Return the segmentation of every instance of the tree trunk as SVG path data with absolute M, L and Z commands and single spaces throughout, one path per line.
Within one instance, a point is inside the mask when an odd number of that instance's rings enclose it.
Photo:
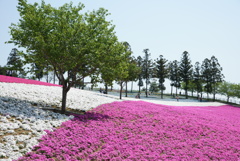
M 55 84 L 55 69 L 54 71 L 53 80 L 53 84 Z
M 67 92 L 68 92 L 67 89 L 66 85 L 63 85 L 62 90 L 62 108 L 61 112 L 64 114 L 66 111 L 66 106 Z
M 185 95 L 186 99 L 188 99 L 188 82 L 186 82 Z
M 122 99 L 122 92 L 123 86 L 123 82 L 120 82 L 120 99 Z
M 148 97 L 148 93 L 147 84 L 147 78 L 146 80 L 146 87 L 145 91 L 146 97 Z
M 105 94 L 108 94 L 108 84 L 105 83 Z
M 171 86 L 171 96 L 173 93 L 173 86 Z
M 126 82 L 125 81 L 126 85 L 125 97 L 127 97 L 127 81 Z
M 215 101 L 215 97 L 216 93 L 215 94 L 216 89 L 215 91 L 215 86 L 214 84 L 213 91 L 213 101 Z
M 131 89 L 131 94 L 133 91 L 133 82 L 132 80 Z
M 163 90 L 161 90 L 161 99 L 163 99 Z

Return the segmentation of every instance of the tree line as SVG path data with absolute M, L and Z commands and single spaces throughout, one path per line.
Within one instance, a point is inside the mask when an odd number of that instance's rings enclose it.
M 166 88 L 164 84 L 165 79 L 169 79 L 171 83 L 171 95 L 173 95 L 173 88 L 175 87 L 176 90 L 175 95 L 178 95 L 178 89 L 184 89 L 186 100 L 188 97 L 188 92 L 191 91 L 192 93 L 195 92 L 202 98 L 203 91 L 208 94 L 206 95 L 213 94 L 213 98 L 215 101 L 215 95 L 219 92 L 218 88 L 220 84 L 224 81 L 224 76 L 222 73 L 222 68 L 219 63 L 217 58 L 213 55 L 210 59 L 206 58 L 200 65 L 200 62 L 196 62 L 193 66 L 191 63 L 190 54 L 186 51 L 183 52 L 180 61 L 177 60 L 169 61 L 162 56 L 164 55 L 160 55 L 158 59 L 154 60 L 149 59 L 149 50 L 144 48 L 145 57 L 140 57 L 142 56 L 137 57 L 138 65 L 141 66 L 142 71 L 139 75 L 138 81 L 139 91 L 140 93 L 140 86 L 143 86 L 143 79 L 146 79 L 145 86 L 146 84 L 145 90 L 146 98 L 148 94 L 147 84 L 150 84 L 149 78 L 158 78 L 158 83 L 157 87 L 161 92 L 161 98 L 163 98 L 163 92 Z

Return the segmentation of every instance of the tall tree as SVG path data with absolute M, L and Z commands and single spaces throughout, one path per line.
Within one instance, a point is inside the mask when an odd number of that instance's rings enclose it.
M 189 53 L 186 51 L 184 51 L 182 55 L 181 61 L 180 63 L 179 70 L 180 76 L 182 80 L 185 84 L 185 89 L 184 87 L 186 99 L 188 98 L 188 89 L 189 81 L 191 80 L 192 74 L 192 68 L 191 61 L 189 57 Z
M 142 51 L 146 54 L 145 55 L 143 63 L 143 69 L 142 67 L 143 71 L 143 77 L 145 80 L 146 87 L 145 92 L 147 98 L 148 96 L 148 84 L 150 84 L 150 80 L 152 73 L 152 62 L 150 58 L 150 56 L 149 49 L 145 49 Z
M 170 77 L 168 77 L 170 81 L 171 91 L 171 95 L 173 95 L 173 89 L 175 77 L 174 73 L 173 62 L 169 62 L 168 64 L 169 76 Z
M 140 95 L 140 89 L 143 85 L 143 79 L 142 81 L 143 77 L 143 71 L 142 73 L 143 69 L 142 71 L 143 68 L 143 60 L 141 56 L 138 56 L 137 59 L 137 65 L 138 67 L 141 71 L 139 72 L 138 79 L 139 92 L 138 92 Z
M 81 3 L 77 6 L 73 6 L 73 3 L 65 4 L 59 8 L 55 8 L 50 5 L 46 5 L 44 1 L 39 5 L 38 3 L 33 4 L 29 4 L 24 0 L 19 0 L 19 3 L 17 7 L 20 14 L 21 18 L 18 24 L 11 24 L 10 31 L 12 37 L 10 43 L 26 48 L 28 53 L 25 55 L 33 62 L 37 61 L 43 64 L 45 63 L 52 66 L 56 75 L 62 84 L 62 112 L 64 113 L 66 109 L 66 103 L 67 93 L 70 89 L 78 80 L 82 80 L 85 76 L 86 72 L 82 73 L 79 73 L 79 68 L 87 64 L 88 70 L 87 76 L 93 74 L 97 69 L 101 68 L 104 63 L 102 60 L 106 60 L 107 55 L 103 51 L 105 45 L 108 41 L 112 41 L 112 37 L 115 37 L 114 26 L 105 18 L 110 14 L 103 8 L 82 14 L 81 12 L 85 6 Z
M 199 95 L 200 92 L 201 95 L 201 99 L 202 97 L 203 88 L 202 85 L 203 87 L 203 82 L 201 72 L 201 66 L 199 62 L 196 62 L 194 67 L 193 74 L 193 81 L 195 85 L 195 90 L 197 91 L 197 95 Z
M 205 85 L 204 86 L 204 90 L 207 94 L 208 99 L 209 97 L 209 93 L 212 93 L 212 86 L 211 81 L 212 83 L 212 78 L 211 73 L 212 75 L 211 66 L 211 61 L 208 58 L 204 59 L 204 60 L 201 66 L 201 70 L 202 80 L 203 80 Z
M 223 81 L 224 75 L 222 73 L 222 68 L 219 63 L 217 58 L 214 56 L 212 56 L 211 59 L 211 77 L 212 75 L 211 82 L 213 90 L 212 93 L 213 91 L 213 100 L 215 100 L 215 96 L 217 91 L 216 92 L 217 86 L 218 84 Z
M 173 85 L 176 89 L 176 93 L 175 93 L 177 96 L 177 91 L 180 86 L 181 79 L 179 69 L 179 62 L 176 60 L 172 61 L 174 62 L 170 62 L 169 67 L 170 71 L 169 75 L 169 79 L 170 79 Z
M 163 55 L 161 55 L 160 54 L 159 59 L 156 60 L 156 76 L 159 80 L 159 88 L 161 91 L 161 97 L 163 100 L 163 91 L 167 88 L 164 86 L 165 78 L 169 77 L 168 76 L 168 72 L 167 61 L 164 57 L 163 59 Z

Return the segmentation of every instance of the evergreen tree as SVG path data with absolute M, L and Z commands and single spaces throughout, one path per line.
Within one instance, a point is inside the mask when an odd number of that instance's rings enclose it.
M 164 58 L 163 57 L 161 54 L 159 57 L 160 58 L 156 60 L 156 76 L 159 80 L 159 88 L 161 91 L 161 97 L 163 100 L 163 90 L 164 90 L 167 88 L 164 86 L 165 78 L 169 77 L 168 76 L 168 68 L 166 62 L 167 64 L 167 60 Z
M 212 86 L 213 100 L 215 100 L 215 96 L 217 91 L 216 92 L 217 86 L 218 84 L 223 81 L 224 75 L 222 73 L 222 68 L 219 63 L 217 58 L 214 56 L 212 56 L 211 59 L 211 77 L 212 75 L 211 82 Z
M 204 86 L 204 90 L 207 94 L 208 99 L 209 97 L 209 93 L 212 93 L 212 86 L 211 81 L 212 83 L 212 78 L 211 73 L 212 75 L 211 66 L 211 61 L 207 58 L 205 59 L 204 60 L 201 66 L 201 71 L 202 79 L 205 85 Z
M 181 79 L 180 75 L 179 66 L 179 62 L 176 60 L 175 59 L 172 63 L 171 68 L 172 68 L 172 72 L 170 77 L 171 81 L 172 79 L 173 85 L 176 89 L 176 94 L 175 92 L 176 96 L 178 94 L 177 91 L 180 86 Z
M 19 51 L 15 48 L 14 47 L 11 51 L 7 61 L 7 75 L 10 76 L 21 77 L 25 77 L 26 74 L 25 73 L 23 68 L 24 64 L 23 66 L 23 61 L 21 60 L 21 56 L 19 55 Z
M 146 88 L 145 92 L 147 98 L 148 96 L 148 84 L 150 84 L 150 79 L 152 75 L 152 62 L 150 58 L 150 56 L 149 49 L 145 49 L 142 51 L 146 54 L 145 55 L 143 62 L 143 69 L 142 67 L 143 71 L 143 77 L 145 80 Z
M 202 85 L 203 87 L 203 82 L 201 72 L 201 66 L 199 62 L 196 62 L 194 67 L 193 76 L 193 81 L 195 85 L 195 90 L 197 91 L 197 95 L 199 95 L 199 93 L 201 94 L 201 98 L 202 98 L 202 94 L 203 90 Z
M 138 79 L 139 92 L 139 94 L 141 90 L 140 89 L 143 85 L 143 69 L 142 71 L 143 68 L 143 60 L 141 56 L 138 56 L 137 59 L 137 65 L 138 67 L 141 71 L 139 72 Z
M 171 91 L 171 95 L 173 95 L 173 89 L 175 77 L 174 74 L 173 62 L 169 62 L 168 64 L 169 76 L 168 77 L 171 82 L 170 81 Z
M 6 75 L 7 74 L 7 70 L 5 66 L 1 67 L 0 65 L 0 75 Z
M 180 61 L 179 71 L 181 79 L 185 84 L 185 89 L 184 87 L 186 99 L 188 98 L 188 89 L 189 81 L 191 80 L 192 74 L 192 67 L 191 62 L 189 57 L 189 53 L 186 51 L 184 51 L 182 55 L 181 62 Z

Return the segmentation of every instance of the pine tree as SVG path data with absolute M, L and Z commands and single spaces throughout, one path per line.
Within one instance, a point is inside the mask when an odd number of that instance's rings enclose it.
M 199 62 L 196 62 L 194 67 L 193 76 L 193 81 L 195 85 L 195 91 L 196 89 L 198 96 L 200 92 L 201 95 L 201 99 L 202 97 L 202 90 L 203 92 L 202 85 L 203 82 L 202 78 L 201 71 L 201 66 Z
M 165 58 L 164 59 L 162 55 L 160 55 L 159 59 L 156 60 L 156 76 L 159 80 L 159 88 L 161 91 L 161 97 L 163 100 L 163 90 L 164 90 L 167 88 L 164 86 L 165 78 L 169 77 L 168 76 L 168 72 L 167 63 L 166 65 L 167 61 Z
M 185 89 L 184 87 L 186 99 L 188 98 L 188 89 L 189 81 L 191 80 L 192 74 L 192 67 L 191 62 L 189 57 L 189 53 L 186 51 L 184 51 L 182 55 L 181 62 L 180 61 L 179 71 L 181 79 L 185 84 Z
M 202 68 L 201 71 L 202 79 L 205 85 L 204 86 L 204 91 L 206 91 L 207 95 L 208 99 L 209 97 L 209 93 L 212 93 L 212 86 L 211 81 L 212 83 L 212 78 L 211 73 L 212 75 L 211 66 L 211 62 L 207 57 L 203 62 L 201 68 Z
M 214 56 L 212 56 L 210 62 L 211 60 L 211 76 L 212 76 L 211 80 L 213 96 L 213 100 L 215 100 L 216 90 L 218 84 L 223 81 L 224 75 L 222 73 L 222 68 L 219 63 L 217 58 Z
M 180 77 L 179 68 L 179 62 L 177 60 L 173 60 L 175 61 L 169 63 L 169 72 L 170 70 L 169 74 L 169 78 L 171 81 L 171 86 L 174 86 L 176 89 L 176 96 L 177 94 L 177 90 L 180 86 L 180 81 L 181 81 Z
M 141 71 L 139 72 L 138 79 L 139 93 L 140 94 L 141 89 L 140 89 L 143 85 L 143 79 L 142 81 L 143 77 L 143 69 L 142 71 L 143 65 L 143 60 L 141 56 L 138 56 L 137 59 L 137 65 L 139 69 L 140 67 Z
M 149 49 L 145 49 L 142 51 L 146 54 L 145 55 L 143 62 L 143 69 L 142 67 L 143 71 L 143 77 L 145 80 L 146 88 L 145 92 L 147 98 L 148 96 L 148 84 L 150 84 L 150 80 L 152 73 L 152 62 L 150 58 L 150 56 Z
M 7 74 L 8 76 L 23 77 L 25 76 L 25 73 L 23 67 L 23 61 L 21 60 L 21 56 L 19 55 L 19 51 L 15 48 L 13 48 L 10 53 L 7 61 Z

